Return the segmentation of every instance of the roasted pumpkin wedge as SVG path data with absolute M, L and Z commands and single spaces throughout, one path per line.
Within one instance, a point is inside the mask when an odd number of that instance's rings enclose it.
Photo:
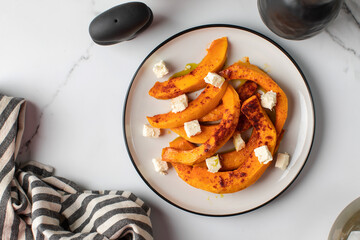
M 169 145 L 172 149 L 173 148 L 181 150 L 190 150 L 195 148 L 196 146 L 188 141 L 181 137 L 178 137 L 169 143 Z M 174 164 L 178 164 L 176 163 L 171 163 Z
M 165 114 L 159 114 L 152 117 L 147 117 L 148 121 L 153 127 L 160 128 L 174 128 L 182 126 L 186 122 L 198 119 L 205 115 L 217 106 L 219 102 L 224 95 L 228 86 L 228 82 L 224 82 L 220 89 L 210 84 L 209 83 L 206 87 L 196 99 L 190 102 L 187 108 L 181 112 L 173 113 L 174 112 L 169 112 Z
M 207 141 L 215 132 L 218 126 L 219 125 L 201 125 L 203 124 L 200 125 L 201 129 L 201 133 L 191 137 L 188 137 L 185 131 L 183 126 L 176 128 L 175 128 L 170 129 L 181 137 L 192 143 L 202 144 L 203 143 Z
M 260 135 L 256 130 L 254 130 L 251 136 L 242 150 L 238 151 L 235 150 L 227 153 L 221 154 L 221 167 L 220 171 L 229 171 L 234 170 L 238 168 L 249 158 L 251 154 L 254 150 L 255 149 L 259 139 Z
M 171 78 L 164 82 L 156 82 L 154 86 L 149 90 L 149 95 L 158 99 L 168 99 L 176 97 L 182 94 L 199 90 L 205 87 L 206 85 L 204 78 L 209 72 L 218 72 L 222 68 L 225 63 L 228 45 L 227 37 L 223 37 L 213 41 L 210 46 L 207 50 L 208 53 L 195 69 L 188 74 L 178 77 Z
M 246 82 L 239 86 L 237 90 L 237 91 L 239 95 L 240 101 L 243 102 L 247 99 L 254 95 L 258 87 L 256 83 L 252 81 L 246 81 Z
M 207 114 L 199 119 L 200 122 L 206 122 L 217 121 L 221 119 L 223 114 L 224 108 L 223 104 L 221 102 L 219 105 Z
M 237 93 L 233 87 L 229 85 L 222 99 L 225 108 L 222 120 L 217 127 L 214 133 L 205 143 L 194 149 L 185 151 L 172 148 L 168 147 L 163 149 L 162 153 L 162 157 L 163 161 L 172 162 L 177 162 L 185 164 L 192 165 L 203 161 L 207 158 L 211 156 L 229 140 L 232 136 L 234 132 L 238 122 L 240 111 L 240 101 Z
M 246 188 L 256 182 L 271 163 L 264 164 L 259 162 L 253 151 L 252 151 L 249 157 L 243 162 L 239 168 L 233 171 L 228 171 L 213 173 L 209 172 L 206 168 L 200 167 L 195 167 L 183 164 L 173 164 L 173 165 L 179 176 L 181 178 L 191 186 L 211 192 L 220 194 L 221 193 L 231 193 L 239 191 Z M 259 101 L 255 95 L 243 103 L 241 110 L 247 116 L 259 135 L 256 139 L 256 147 L 267 145 L 272 155 L 274 152 L 277 140 L 277 133 L 275 128 L 268 116 L 261 106 Z M 184 144 L 175 143 L 177 146 L 191 148 L 191 145 L 183 143 Z
M 263 88 L 267 91 L 271 90 L 277 94 L 277 103 L 275 107 L 276 116 L 275 119 L 275 128 L 279 136 L 282 130 L 286 120 L 288 111 L 288 101 L 286 95 L 282 89 L 277 85 L 275 81 L 271 79 L 271 77 L 257 67 L 258 66 L 253 65 L 248 61 L 243 62 L 239 61 L 220 72 L 220 76 L 221 75 L 228 80 L 235 79 L 244 79 L 253 81 Z
M 243 132 L 251 128 L 252 126 L 248 119 L 242 114 L 241 114 L 239 118 L 238 124 L 236 129 L 238 130 L 236 131 Z
M 238 86 L 237 93 L 238 91 L 240 101 L 242 102 L 244 101 L 250 97 L 256 92 L 257 88 L 257 84 L 254 82 L 250 81 L 246 81 L 246 82 L 239 87 Z M 225 110 L 221 102 L 217 107 L 201 118 L 199 120 L 200 122 L 204 122 L 217 121 L 221 119 L 223 110 Z M 247 118 L 242 118 L 244 119 L 242 120 L 247 122 Z M 242 123 L 243 126 L 246 123 Z
M 254 130 L 251 136 L 246 144 L 245 148 L 239 151 L 232 151 L 221 154 L 220 157 L 221 169 L 218 171 L 230 171 L 235 170 L 241 166 L 249 157 L 252 152 L 256 147 L 257 142 L 259 137 L 259 134 L 255 131 Z M 205 161 L 197 164 L 193 165 L 195 167 L 200 167 L 207 168 Z M 184 141 L 186 140 L 185 138 Z

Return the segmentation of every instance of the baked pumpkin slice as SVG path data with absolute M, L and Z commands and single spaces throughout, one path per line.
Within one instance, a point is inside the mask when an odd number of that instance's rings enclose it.
M 277 94 L 277 103 L 275 107 L 275 113 L 276 111 L 275 120 L 275 127 L 279 136 L 287 119 L 288 107 L 288 101 L 285 93 L 276 83 L 271 77 L 261 70 L 256 66 L 251 64 L 248 60 L 244 62 L 240 61 L 235 63 L 219 73 L 227 80 L 238 79 L 243 79 L 250 80 L 256 83 L 267 91 L 271 90 Z
M 204 161 L 207 158 L 211 156 L 229 140 L 232 136 L 234 132 L 238 122 L 240 111 L 240 101 L 237 93 L 233 87 L 229 85 L 222 99 L 225 108 L 222 120 L 218 125 L 213 135 L 203 144 L 198 147 L 191 150 L 180 150 L 169 147 L 163 149 L 162 154 L 162 160 L 169 162 L 176 162 L 191 165 Z
M 194 136 L 188 137 L 185 131 L 183 126 L 170 129 L 175 133 L 179 135 L 179 136 L 192 143 L 194 143 L 201 144 L 206 142 L 215 132 L 218 126 L 219 125 L 201 125 L 203 124 L 200 125 L 201 129 L 201 133 L 198 134 Z
M 243 102 L 250 97 L 255 94 L 255 93 L 257 89 L 258 88 L 256 83 L 251 81 L 247 81 L 244 83 L 239 87 L 238 86 L 237 93 L 238 91 L 240 101 Z M 199 120 L 200 122 L 204 122 L 217 121 L 221 119 L 223 110 L 225 110 L 221 102 L 217 107 L 201 118 Z M 243 121 L 247 121 L 244 117 Z
M 259 162 L 253 150 L 250 155 L 236 170 L 213 173 L 209 172 L 206 168 L 201 167 L 197 167 L 176 163 L 173 165 L 178 174 L 178 176 L 191 186 L 207 191 L 220 194 L 237 192 L 248 187 L 257 181 L 265 171 L 270 164 L 271 163 L 264 164 Z M 255 146 L 259 147 L 266 144 L 273 155 L 277 140 L 277 133 L 274 126 L 264 110 L 261 106 L 259 101 L 255 95 L 243 103 L 241 110 L 248 118 L 253 125 L 255 130 L 258 134 Z M 176 146 L 189 149 L 191 145 L 183 143 L 179 144 L 182 139 L 177 139 Z
M 223 114 L 224 108 L 223 104 L 221 102 L 219 105 L 207 114 L 199 119 L 199 122 L 206 122 L 217 121 L 221 119 Z
M 206 87 L 196 99 L 190 102 L 185 110 L 176 113 L 170 112 L 164 114 L 160 114 L 150 117 L 146 117 L 151 126 L 158 128 L 174 128 L 182 126 L 187 122 L 197 119 L 205 115 L 217 106 L 221 99 L 224 95 L 228 86 L 228 82 L 226 80 L 220 88 L 214 86 L 208 83 Z
M 195 69 L 189 73 L 185 75 L 168 79 L 167 81 L 161 82 L 156 82 L 149 92 L 149 95 L 158 99 L 168 99 L 176 97 L 185 93 L 196 91 L 201 89 L 206 86 L 204 79 L 208 72 L 217 72 L 222 69 L 226 59 L 228 44 L 227 37 L 223 37 L 213 41 L 210 46 L 207 50 L 207 54 Z
M 235 150 L 223 153 L 220 156 L 221 169 L 218 171 L 230 171 L 235 170 L 241 166 L 250 156 L 252 152 L 256 147 L 259 136 L 259 132 L 253 131 L 251 136 L 247 142 L 244 148 L 238 151 Z M 205 161 L 197 164 L 193 165 L 195 167 L 200 167 L 207 168 Z M 185 141 L 187 139 L 182 139 Z
M 201 133 L 198 134 L 194 136 L 188 137 L 185 131 L 183 126 L 170 129 L 175 133 L 179 135 L 179 136 L 192 143 L 201 144 L 206 142 L 215 132 L 218 127 L 218 124 L 208 125 L 200 124 L 201 129 Z M 241 114 L 238 121 L 238 126 L 237 124 L 236 130 L 241 133 L 251 128 L 252 126 L 251 124 L 245 116 L 245 115 Z

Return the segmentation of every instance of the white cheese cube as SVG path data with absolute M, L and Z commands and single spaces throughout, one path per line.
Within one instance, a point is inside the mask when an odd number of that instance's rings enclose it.
M 189 64 L 187 64 L 184 69 L 184 70 L 188 70 L 191 69 L 191 65 Z
M 152 127 L 152 126 L 148 124 L 144 124 L 143 129 L 143 136 L 146 137 L 157 138 L 159 137 L 161 132 L 160 133 L 160 129 Z
M 216 87 L 220 88 L 225 81 L 225 79 L 221 76 L 215 73 L 209 72 L 205 78 L 204 77 L 205 82 L 213 85 Z
M 271 110 L 273 109 L 273 108 L 276 104 L 277 103 L 276 92 L 274 92 L 271 90 L 261 95 L 261 103 L 262 107 L 267 108 Z
M 171 100 L 171 106 L 172 112 L 176 113 L 185 110 L 188 106 L 188 99 L 186 94 L 183 94 L 179 96 L 172 99 Z
M 275 167 L 279 168 L 283 170 L 285 170 L 289 164 L 290 156 L 288 153 L 278 153 L 277 156 L 276 160 Z
M 192 121 L 191 121 L 184 123 L 184 129 L 188 137 L 190 137 L 198 134 L 201 133 L 201 128 L 199 123 L 198 120 L 194 120 Z
M 236 132 L 233 136 L 233 143 L 235 147 L 236 151 L 239 151 L 244 148 L 246 144 L 244 140 L 242 138 L 240 133 L 238 132 Z
M 154 166 L 155 171 L 161 174 L 165 175 L 168 173 L 166 172 L 168 169 L 168 165 L 166 161 L 162 161 L 160 158 L 154 158 L 153 157 L 152 162 Z
M 271 153 L 266 145 L 259 147 L 255 149 L 254 148 L 255 155 L 258 159 L 260 163 L 266 164 L 271 161 L 273 160 L 272 154 Z
M 351 231 L 350 235 L 348 236 L 347 240 L 360 240 L 360 231 Z
M 221 167 L 220 160 L 218 155 L 211 157 L 206 159 L 206 164 L 209 172 L 214 173 L 218 172 Z
M 169 72 L 168 68 L 166 66 L 164 61 L 162 60 L 160 61 L 153 66 L 153 71 L 155 74 L 157 78 L 161 78 L 168 74 Z

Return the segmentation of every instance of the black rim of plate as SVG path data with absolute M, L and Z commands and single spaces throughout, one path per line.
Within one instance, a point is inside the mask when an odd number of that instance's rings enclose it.
M 137 69 L 131 81 L 128 89 L 126 95 L 124 104 L 123 115 L 123 133 L 127 151 L 133 165 L 140 176 L 147 186 L 161 198 L 170 204 L 184 211 L 199 215 L 213 217 L 222 217 L 233 216 L 247 213 L 255 210 L 264 206 L 274 200 L 290 187 L 290 186 L 297 178 L 300 174 L 304 167 L 310 155 L 312 149 L 315 136 L 316 123 L 316 119 L 314 105 L 313 97 L 308 83 L 302 71 L 296 62 L 287 51 L 278 44 L 271 39 L 264 35 L 258 32 L 248 28 L 240 26 L 228 24 L 210 24 L 206 25 L 202 25 L 190 28 L 182 31 L 170 37 L 161 43 L 149 53 L 146 57 L 141 63 Z M 232 28 L 241 30 L 246 31 L 258 36 L 274 45 L 276 47 L 291 61 L 298 71 L 303 79 L 309 93 L 311 100 L 312 109 L 314 118 L 314 126 L 312 134 L 311 144 L 305 160 L 303 164 L 297 174 L 287 186 L 280 192 L 275 196 L 262 204 L 249 210 L 228 214 L 208 214 L 194 211 L 180 206 L 171 201 L 161 194 L 149 184 L 138 168 L 130 152 L 129 145 L 127 138 L 126 131 L 126 124 L 125 120 L 126 116 L 126 109 L 128 101 L 129 94 L 134 81 L 139 71 L 146 61 L 151 56 L 160 48 L 172 40 L 184 34 L 194 31 L 207 28 L 220 28 L 218 27 L 227 28 Z

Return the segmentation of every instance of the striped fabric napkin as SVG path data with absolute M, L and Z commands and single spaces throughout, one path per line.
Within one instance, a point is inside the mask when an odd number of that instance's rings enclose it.
M 128 191 L 84 191 L 71 181 L 53 175 L 53 168 L 37 162 L 30 162 L 19 168 L 15 162 L 19 149 L 24 128 L 25 100 L 18 98 L 8 97 L 0 94 L 0 239 L 106 239 L 129 239 L 144 240 L 153 239 L 150 218 L 150 209 L 144 202 Z

